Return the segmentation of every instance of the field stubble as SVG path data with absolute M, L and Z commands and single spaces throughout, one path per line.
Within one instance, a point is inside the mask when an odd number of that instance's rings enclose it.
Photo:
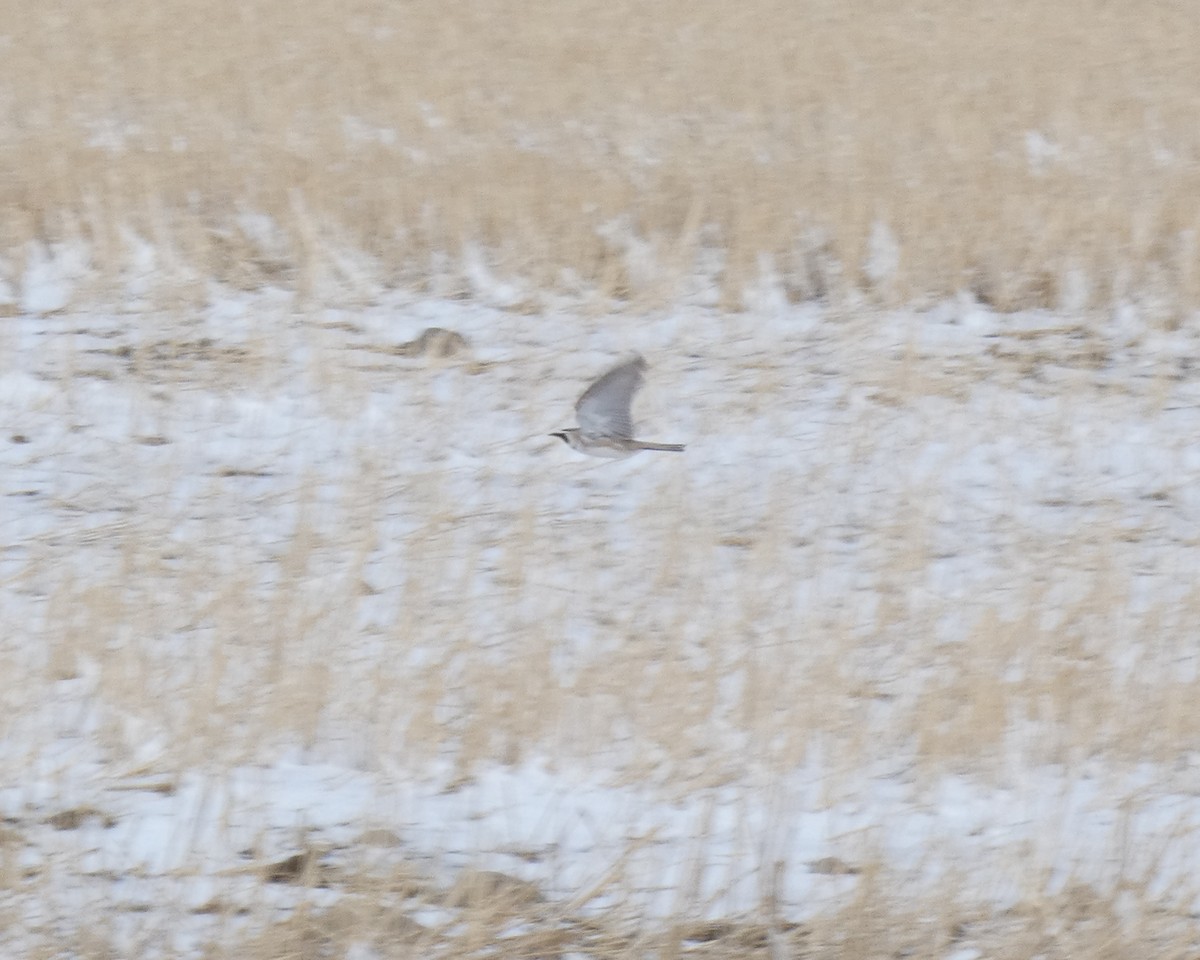
M 29 265 L 58 244 L 84 245 L 97 293 L 134 277 L 160 301 L 203 300 L 208 278 L 243 287 L 286 286 L 319 299 L 331 286 L 363 296 L 397 284 L 495 298 L 533 310 L 549 291 L 631 299 L 640 305 L 672 302 L 702 274 L 724 307 L 740 305 L 764 284 L 793 302 L 822 297 L 908 304 L 966 291 L 997 309 L 1107 306 L 1136 298 L 1170 324 L 1200 302 L 1200 111 L 1193 83 L 1200 25 L 1185 4 L 1074 2 L 1049 5 L 1026 0 L 987 10 L 939 0 L 916 3 L 679 2 L 645 5 L 584 0 L 540 6 L 488 0 L 452 12 L 435 3 L 188 3 L 123 0 L 98 8 L 8 4 L 0 78 L 8 121 L 0 151 L 1 276 L 19 301 Z
M 969 304 L 925 314 L 847 314 L 807 307 L 780 321 L 701 308 L 573 321 L 588 342 L 637 343 L 655 362 L 641 414 L 650 432 L 688 441 L 687 457 L 580 462 L 549 437 L 607 351 L 562 352 L 554 318 L 505 313 L 477 305 L 408 301 L 355 311 L 304 311 L 275 294 L 236 298 L 195 316 L 23 316 L 8 321 L 8 475 L 3 727 L 13 842 L 48 858 L 8 874 L 13 901 L 66 911 L 78 888 L 113 882 L 45 852 L 70 849 L 75 822 L 125 825 L 147 815 L 114 800 L 127 790 L 159 792 L 202 821 L 189 779 L 298 757 L 395 784 L 434 774 L 440 791 L 468 796 L 488 769 L 581 770 L 674 804 L 708 796 L 682 846 L 696 878 L 646 876 L 658 843 L 637 835 L 589 896 L 573 886 L 570 857 L 526 866 L 555 888 L 554 899 L 485 921 L 431 879 L 414 894 L 348 841 L 335 851 L 308 830 L 314 863 L 284 914 L 277 880 L 176 907 L 194 924 L 218 917 L 225 941 L 285 920 L 320 943 L 338 935 L 329 888 L 389 929 L 423 915 L 410 955 L 487 949 L 532 919 L 539 933 L 620 956 L 697 940 L 713 950 L 843 950 L 849 936 L 868 957 L 904 944 L 994 943 L 999 930 L 1061 946 L 1093 937 L 1142 950 L 1148 936 L 1186 938 L 1193 894 L 1180 877 L 1197 829 L 1181 800 L 1195 784 L 1181 763 L 1197 737 L 1194 471 L 1197 390 L 1186 374 L 1192 334 L 1067 323 L 1037 313 L 1003 321 Z M 474 345 L 456 358 L 412 357 L 394 342 L 419 332 L 422 314 L 462 330 Z M 136 899 L 119 925 L 87 929 L 124 952 L 179 919 Z M 783 833 L 825 809 L 842 811 L 809 839 L 821 855 L 769 882 Z M 635 922 L 644 883 L 668 885 L 681 926 L 660 942 Z M 958 789 L 1009 798 L 1029 814 L 940 836 L 980 801 L 944 799 Z M 753 851 L 748 862 L 705 852 L 727 825 L 730 795 Z M 889 796 L 903 816 L 929 802 L 950 820 L 886 829 L 875 805 Z M 171 869 L 139 866 L 145 884 L 219 875 L 186 856 Z M 726 908 L 745 919 L 718 931 L 690 920 Z M 558 900 L 604 907 L 605 922 L 567 910 Z M 955 846 L 993 835 L 974 865 Z M 1096 832 L 1092 810 L 1116 817 Z
M 1156 816 L 1156 803 L 1194 793 L 1196 561 L 1194 333 L 1185 319 L 1200 300 L 1200 107 L 1194 93 L 1200 22 L 1185 5 L 873 3 L 468 4 L 180 4 L 127 0 L 101 6 L 2 6 L 0 244 L 5 454 L 4 636 L 0 643 L 5 822 L 0 831 L 0 908 L 33 954 L 69 943 L 83 956 L 194 954 L 197 942 L 263 958 L 371 948 L 382 955 L 813 955 L 1147 956 L 1194 953 L 1194 891 L 1172 865 L 1192 854 L 1195 816 Z M 762 856 L 714 890 L 701 829 L 667 926 L 642 923 L 643 836 L 593 885 L 572 886 L 568 861 L 529 866 L 556 895 L 545 901 L 491 878 L 479 896 L 401 853 L 381 866 L 363 835 L 332 851 L 318 832 L 289 839 L 308 854 L 269 866 L 268 822 L 243 877 L 196 854 L 161 865 L 104 851 L 103 833 L 152 816 L 121 796 L 161 794 L 177 830 L 196 770 L 221 777 L 286 755 L 402 782 L 431 765 L 447 794 L 468 793 L 488 768 L 574 764 L 669 799 L 764 792 L 780 819 L 835 807 L 853 828 L 821 830 L 807 881 L 775 876 L 768 834 L 742 827 Z M 549 440 L 587 376 L 633 345 L 655 366 L 644 412 L 657 433 L 689 442 L 687 459 L 595 466 L 573 462 Z M 1045 770 L 1095 790 L 1088 809 L 1114 812 L 1110 832 L 1079 837 L 1069 855 L 1012 820 L 979 822 L 983 847 L 954 846 L 954 805 L 942 806 L 915 865 L 898 854 L 874 794 L 900 790 L 899 820 L 959 777 L 1071 830 L 1089 805 L 1037 794 Z M 395 348 L 426 321 L 461 328 L 476 346 L 458 359 L 419 359 Z M 797 769 L 814 775 L 814 791 L 778 785 Z M 97 301 L 122 302 L 122 314 L 75 312 Z M 877 308 L 937 302 L 929 315 Z

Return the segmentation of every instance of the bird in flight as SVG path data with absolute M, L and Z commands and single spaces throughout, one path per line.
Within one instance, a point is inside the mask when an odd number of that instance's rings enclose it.
M 634 394 L 643 385 L 646 362 L 640 355 L 635 355 L 602 375 L 587 388 L 575 405 L 579 427 L 566 428 L 549 435 L 561 439 L 575 450 L 593 456 L 609 458 L 623 458 L 641 450 L 681 452 L 685 449 L 683 445 L 634 440 L 631 407 Z

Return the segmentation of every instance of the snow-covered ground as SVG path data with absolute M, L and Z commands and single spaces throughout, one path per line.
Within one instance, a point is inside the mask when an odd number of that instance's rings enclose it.
M 636 314 L 549 308 L 537 314 L 396 294 L 355 309 L 300 307 L 285 293 L 219 293 L 208 308 L 15 315 L 0 321 L 1 590 L 0 721 L 1 911 L 18 946 L 100 931 L 125 955 L 188 955 L 273 922 L 302 900 L 326 905 L 347 894 L 341 885 L 263 884 L 262 866 L 310 848 L 330 870 L 412 870 L 447 888 L 468 865 L 531 880 L 552 900 L 652 916 L 750 914 L 777 900 L 780 915 L 803 920 L 843 907 L 870 877 L 902 900 L 936 896 L 1002 909 L 1079 882 L 1123 900 L 1131 921 L 1147 902 L 1200 910 L 1193 873 L 1200 854 L 1200 774 L 1195 763 L 1200 485 L 1200 325 L 1163 326 L 1129 306 L 1108 316 L 998 315 L 965 301 L 922 312 L 791 307 L 767 297 L 760 311 L 730 316 L 703 302 Z M 590 378 L 633 349 L 650 361 L 650 381 L 636 408 L 644 437 L 688 443 L 687 454 L 588 462 L 546 434 L 572 422 L 572 403 Z M 393 349 L 432 326 L 460 332 L 470 346 L 455 357 L 407 356 Z

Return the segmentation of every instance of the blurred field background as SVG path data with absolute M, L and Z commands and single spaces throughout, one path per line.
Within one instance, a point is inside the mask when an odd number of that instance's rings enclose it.
M 1194 423 L 1200 208 L 1199 24 L 1187 4 L 727 3 L 165 3 L 0 5 L 0 297 L 7 506 L 0 678 L 4 771 L 22 807 L 0 830 L 0 910 L 29 956 L 767 956 L 1192 956 L 1196 890 L 1160 868 L 1197 839 L 1186 812 L 1146 829 L 1161 797 L 1200 790 L 1187 761 L 1197 737 Z M 1104 868 L 1056 871 L 1001 831 L 985 863 L 954 862 L 939 886 L 907 886 L 885 854 L 890 823 L 849 838 L 821 867 L 854 894 L 800 926 L 788 920 L 764 840 L 757 909 L 716 925 L 704 918 L 721 896 L 684 888 L 666 925 L 628 911 L 577 912 L 596 895 L 638 901 L 619 870 L 573 897 L 464 893 L 395 859 L 324 848 L 281 881 L 265 842 L 245 854 L 250 886 L 231 891 L 197 863 L 162 873 L 117 869 L 102 836 L 144 813 L 121 796 L 184 794 L 185 777 L 297 756 L 400 780 L 441 762 L 449 795 L 488 769 L 546 757 L 669 796 L 766 789 L 798 768 L 819 767 L 830 803 L 870 803 L 878 782 L 931 791 L 948 776 L 1030 798 L 1046 769 L 1089 784 L 1120 813 L 1093 852 Z M 591 375 L 630 347 L 648 353 L 654 374 L 641 410 L 661 437 L 690 443 L 687 460 L 591 468 L 546 441 Z M 454 358 L 405 356 L 396 345 L 434 323 L 461 329 L 473 346 Z M 210 898 L 163 889 L 196 879 L 217 884 Z M 71 277 L 62 297 L 38 293 L 56 271 Z
M 1196 435 L 1200 388 L 1186 372 L 1198 332 L 1105 326 L 1098 335 L 1036 315 L 975 314 L 990 336 L 963 330 L 969 312 L 797 311 L 778 321 L 703 307 L 590 318 L 514 314 L 465 302 L 439 305 L 437 319 L 469 336 L 470 350 L 451 358 L 397 354 L 398 329 L 420 330 L 432 316 L 422 301 L 297 312 L 291 297 L 226 297 L 203 309 L 6 319 L 0 392 L 6 416 L 0 741 L 0 902 L 15 956 L 506 956 L 952 956 L 978 949 L 1002 957 L 1187 955 L 1195 946 L 1196 773 L 1188 761 L 1197 738 Z M 637 344 L 656 359 L 639 415 L 657 434 L 688 441 L 687 457 L 591 465 L 547 438 L 612 343 Z M 576 864 L 552 825 L 604 832 L 575 809 L 572 778 L 580 769 L 611 787 L 671 805 L 710 804 L 678 844 L 620 808 L 598 814 L 631 831 L 606 870 Z M 514 771 L 496 816 L 513 818 L 509 845 L 476 839 L 473 796 L 495 771 Z M 327 824 L 325 792 L 352 775 L 399 801 Z M 295 805 L 288 816 L 236 808 L 227 782 L 249 776 L 263 802 Z M 527 849 L 517 802 L 532 802 L 551 839 Z M 500 859 L 505 877 L 474 880 L 451 867 Z M 661 881 L 673 910 L 649 917 L 641 904 Z M 315 771 L 304 786 L 272 785 L 279 766 Z M 447 818 L 445 864 L 427 852 L 438 817 Z M 730 815 L 740 852 L 725 852 Z
M 329 275 L 357 285 L 427 283 L 471 293 L 474 259 L 519 284 L 512 306 L 554 290 L 673 300 L 706 264 L 725 306 L 736 306 L 764 273 L 778 279 L 791 300 L 864 294 L 883 303 L 912 302 L 965 291 L 996 308 L 1104 306 L 1133 297 L 1151 298 L 1169 323 L 1200 294 L 1200 104 L 1194 79 L 1200 24 L 1187 3 L 1075 1 L 1065 3 L 837 2 L 566 2 L 538 5 L 492 0 L 456 6 L 418 2 L 114 2 L 101 5 L 4 3 L 0 46 L 0 96 L 5 122 L 0 151 L 0 252 L 10 285 L 19 288 L 29 243 L 85 239 L 94 265 L 110 280 L 138 267 L 135 236 L 155 245 L 159 281 L 177 297 L 184 277 L 311 288 Z

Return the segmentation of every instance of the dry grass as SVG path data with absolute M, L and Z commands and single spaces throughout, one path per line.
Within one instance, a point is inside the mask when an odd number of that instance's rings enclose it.
M 761 297 L 916 303 L 964 290 L 997 308 L 1064 307 L 1077 316 L 1133 298 L 1149 327 L 1173 328 L 1200 300 L 1200 105 L 1194 93 L 1200 22 L 1184 3 L 885 3 L 469 3 L 207 3 L 0 5 L 0 312 L 33 288 L 38 258 L 86 255 L 73 282 L 74 302 L 130 297 L 177 312 L 125 317 L 101 338 L 52 336 L 28 367 L 62 399 L 58 447 L 6 423 L 11 453 L 70 465 L 29 491 L 50 523 L 12 537 L 0 662 L 0 736 L 39 757 L 73 736 L 100 746 L 116 780 L 150 774 L 165 792 L 185 770 L 257 762 L 277 747 L 372 770 L 450 757 L 460 785 L 489 763 L 602 761 L 617 780 L 685 794 L 791 771 L 821 754 L 831 796 L 875 762 L 927 784 L 954 773 L 1001 786 L 1040 765 L 1169 768 L 1200 739 L 1199 680 L 1189 673 L 1200 592 L 1187 586 L 1187 543 L 1092 478 L 1061 503 L 1075 527 L 1039 528 L 1013 503 L 990 512 L 987 544 L 947 535 L 947 486 L 887 471 L 914 419 L 962 417 L 979 383 L 1060 401 L 1029 442 L 1072 450 L 1077 408 L 1163 410 L 1180 372 L 1151 356 L 1116 386 L 1101 377 L 1129 349 L 1081 322 L 947 353 L 867 348 L 873 316 L 829 313 L 815 342 L 725 349 L 757 334 L 730 321 L 690 355 L 727 364 L 727 393 L 688 399 L 697 437 L 738 429 L 795 437 L 784 402 L 809 403 L 832 377 L 860 413 L 804 440 L 836 445 L 817 466 L 722 473 L 710 482 L 649 471 L 632 509 L 607 473 L 556 474 L 509 447 L 463 485 L 441 445 L 445 432 L 504 416 L 498 437 L 545 432 L 540 413 L 572 396 L 525 348 L 560 349 L 562 337 L 506 317 L 517 373 L 468 359 L 429 362 L 305 310 L 402 286 L 494 300 L 515 313 L 539 309 L 549 291 L 650 305 L 700 297 L 734 308 Z M 1104 890 L 1030 875 L 1009 910 L 924 890 L 920 904 L 880 879 L 866 843 L 854 902 L 803 927 L 781 922 L 767 894 L 756 916 L 700 926 L 686 890 L 670 924 L 578 911 L 578 904 L 465 893 L 414 869 L 387 876 L 333 856 L 196 911 L 222 921 L 210 956 L 340 956 L 363 946 L 388 956 L 944 956 L 962 947 L 1001 957 L 1194 955 L 1194 920 L 1184 894 L 1156 890 L 1141 859 Z M 307 462 L 305 441 L 208 449 L 213 434 L 254 421 L 237 404 L 272 399 L 294 380 L 354 441 Z M 235 344 L 190 328 L 213 280 L 232 288 L 290 287 L 300 297 Z M 0 922 L 16 921 L 36 886 L 57 906 L 53 866 L 23 856 L 48 821 L 0 825 Z M 155 954 L 155 914 L 131 943 L 125 917 L 76 932 L 48 906 L 33 922 L 48 957 L 66 946 L 82 957 Z M 413 402 L 366 439 L 352 425 L 379 397 L 381 381 Z M 981 548 L 997 551 L 988 578 L 946 583 L 944 565 Z M 281 923 L 269 891 L 283 883 L 319 894 Z M 127 432 L 107 430 L 89 385 L 114 386 Z M 108 814 L 88 801 L 52 813 L 64 836 Z M 435 369 L 458 375 L 454 411 L 436 399 Z M 1169 481 L 1144 496 L 1180 510 Z M 601 893 L 630 897 L 617 876 Z M 986 422 L 1015 422 L 1001 405 Z
M 54 520 L 45 534 L 18 538 L 5 586 L 10 631 L 0 649 L 0 736 L 37 756 L 53 754 L 64 735 L 98 743 L 115 783 L 150 777 L 165 792 L 190 770 L 248 764 L 300 748 L 308 759 L 394 775 L 436 759 L 452 761 L 451 787 L 469 784 L 481 768 L 539 758 L 609 770 L 615 782 L 650 786 L 677 798 L 731 784 L 773 783 L 819 756 L 830 803 L 867 771 L 933 785 L 949 773 L 1003 789 L 1048 764 L 1071 770 L 1170 769 L 1200 736 L 1192 647 L 1200 597 L 1188 578 L 1188 545 L 1154 519 L 1178 508 L 1169 489 L 1136 501 L 1090 474 L 1038 494 L 1050 507 L 1031 521 L 1017 491 L 948 523 L 944 510 L 967 510 L 970 491 L 907 464 L 905 449 L 946 433 L 945 469 L 975 449 L 964 415 L 1033 449 L 1079 451 L 1079 422 L 1179 403 L 1148 360 L 1117 385 L 1088 379 L 1095 354 L 1114 344 L 1057 329 L 996 339 L 993 351 L 865 348 L 877 316 L 823 324 L 808 342 L 718 359 L 721 390 L 691 392 L 689 469 L 586 470 L 521 439 L 575 392 L 526 356 L 504 365 L 391 351 L 364 328 L 261 303 L 252 314 L 273 335 L 226 342 L 171 331 L 162 318 L 66 319 L 81 331 L 55 348 L 19 354 L 48 385 L 64 435 L 55 447 L 31 425 L 11 456 L 56 465 L 28 495 Z M 765 893 L 760 914 L 698 932 L 701 892 L 681 890 L 678 914 L 664 927 L 622 910 L 601 916 L 552 900 L 500 916 L 439 880 L 356 867 L 354 850 L 317 860 L 198 911 L 221 918 L 229 956 L 329 956 L 366 941 L 388 956 L 552 955 L 574 951 L 604 956 L 940 956 L 960 945 L 1000 956 L 1146 955 L 1186 954 L 1188 895 L 1156 888 L 1154 859 L 1191 835 L 1183 823 L 1164 828 L 1161 850 L 1132 850 L 1116 884 L 1059 888 L 1031 865 L 1005 911 L 961 895 L 953 883 L 917 898 L 892 887 L 868 836 L 845 852 L 861 893 L 847 909 L 801 927 L 781 926 Z M 14 896 L 44 882 L 46 903 L 59 903 L 50 865 L 23 869 L 15 853 L 47 824 L 15 821 L 0 872 Z M 284 446 L 237 440 L 289 387 L 299 399 Z M 74 944 L 81 956 L 152 954 L 153 912 L 137 949 L 102 924 Z M 799 420 L 839 414 L 818 401 L 833 381 L 850 412 L 817 436 L 834 447 L 818 455 L 791 434 Z M 279 884 L 344 894 L 336 910 L 317 898 L 281 924 L 270 890 Z M 497 439 L 494 420 L 513 441 L 464 467 L 446 451 L 445 436 Z M 1028 394 L 1052 395 L 1042 378 L 1080 375 L 1032 424 L 1006 408 Z M 108 814 L 96 800 L 50 812 L 63 835 Z M 703 460 L 745 432 L 752 458 L 728 468 Z M 777 430 L 814 463 L 772 459 L 764 445 Z M 681 383 L 687 361 L 662 356 L 655 379 Z M 364 423 L 385 384 L 387 419 Z M 601 895 L 637 898 L 615 874 Z M 992 408 L 971 399 L 984 380 L 997 395 Z M 420 918 L 428 907 L 452 911 L 434 924 Z M 455 401 L 438 400 L 437 384 L 451 382 Z M 241 402 L 269 407 L 246 417 Z
M 205 957 L 252 957 L 258 960 L 309 960 L 362 955 L 389 960 L 453 957 L 524 958 L 585 956 L 613 960 L 673 960 L 682 956 L 713 960 L 793 957 L 817 960 L 869 960 L 899 957 L 989 956 L 1009 960 L 1062 960 L 1082 956 L 1137 960 L 1149 954 L 1173 959 L 1194 956 L 1200 944 L 1187 911 L 1152 910 L 1129 922 L 1129 898 L 1108 897 L 1081 883 L 1034 903 L 988 912 L 956 903 L 952 894 L 915 908 L 893 893 L 876 887 L 841 912 L 809 924 L 784 923 L 768 915 L 723 921 L 695 921 L 680 917 L 675 923 L 649 927 L 615 915 L 583 916 L 532 897 L 491 890 L 486 898 L 457 905 L 452 920 L 422 922 L 413 917 L 454 899 L 454 890 L 401 890 L 377 880 L 365 883 L 352 877 L 338 879 L 344 895 L 334 907 L 302 907 L 287 918 L 250 935 L 232 936 L 226 945 L 208 947 Z M 128 941 L 120 947 L 99 930 L 74 936 L 60 946 L 81 957 L 128 956 Z M 156 955 L 153 938 L 138 944 L 138 955 Z M 220 911 L 219 903 L 205 907 L 206 912 Z
M 874 902 L 859 901 L 839 915 L 815 925 L 780 924 L 766 919 L 729 922 L 682 922 L 653 934 L 615 922 L 558 915 L 553 910 L 504 909 L 476 904 L 448 931 L 431 930 L 407 920 L 403 911 L 381 910 L 369 901 L 332 910 L 301 913 L 246 945 L 249 955 L 269 959 L 343 956 L 348 948 L 369 944 L 383 958 L 434 957 L 539 957 L 584 956 L 616 959 L 693 957 L 711 959 L 801 957 L 817 960 L 948 956 L 956 952 L 1015 960 L 1039 957 L 1051 960 L 1098 955 L 1115 960 L 1142 958 L 1150 950 L 1157 956 L 1186 958 L 1198 948 L 1184 916 L 1151 916 L 1132 936 L 1117 903 L 1084 886 L 1076 886 L 1033 907 L 1025 906 L 988 916 L 948 903 L 916 912 L 894 903 L 882 890 Z
M 1167 323 L 1200 301 L 1200 104 L 1193 93 L 1200 24 L 1186 4 L 1020 1 L 986 9 L 942 0 L 914 3 L 750 2 L 601 3 L 587 0 L 537 5 L 488 0 L 448 10 L 438 3 L 189 3 L 122 0 L 101 6 L 6 4 L 0 75 L 4 112 L 0 221 L 6 277 L 19 292 L 31 241 L 86 240 L 102 285 L 149 270 L 162 296 L 202 295 L 207 277 L 247 287 L 281 283 L 312 294 L 331 280 L 357 295 L 396 283 L 487 295 L 478 263 L 521 284 L 506 300 L 528 306 L 550 288 L 672 301 L 700 272 L 731 306 L 765 273 L 792 300 L 867 294 L 886 303 L 968 291 L 999 307 L 1105 305 L 1135 296 L 1154 299 Z M 135 256 L 133 236 L 158 249 L 153 268 Z

